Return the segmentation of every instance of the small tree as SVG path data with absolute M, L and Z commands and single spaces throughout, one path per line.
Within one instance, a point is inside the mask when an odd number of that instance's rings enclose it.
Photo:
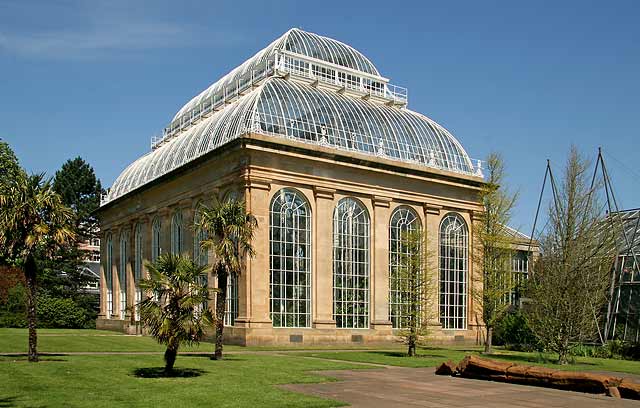
M 407 353 L 411 357 L 416 355 L 416 347 L 422 337 L 429 335 L 429 322 L 434 318 L 433 313 L 435 309 L 435 291 L 432 287 L 433 279 L 433 267 L 424 232 L 419 229 L 403 231 L 400 238 L 399 249 L 400 254 L 399 264 L 392 273 L 399 284 L 399 288 L 405 301 L 400 319 L 401 329 L 398 334 L 408 346 Z
M 201 245 L 203 249 L 212 249 L 214 255 L 213 272 L 217 277 L 218 290 L 216 296 L 216 344 L 213 359 L 218 360 L 222 358 L 224 321 L 224 317 L 226 310 L 227 280 L 230 274 L 240 275 L 241 271 L 242 260 L 245 255 L 254 256 L 254 250 L 251 242 L 254 235 L 254 231 L 257 227 L 257 221 L 254 216 L 246 211 L 245 203 L 227 194 L 216 199 L 210 208 L 203 204 L 201 208 L 201 216 L 196 229 L 207 230 L 208 238 L 202 241 Z
M 517 198 L 517 194 L 510 194 L 504 187 L 504 161 L 498 153 L 491 153 L 487 161 L 487 180 L 480 192 L 480 198 L 484 207 L 484 211 L 476 228 L 474 260 L 480 267 L 483 276 L 477 276 L 472 295 L 477 302 L 483 304 L 482 313 L 486 333 L 484 352 L 488 354 L 492 353 L 492 341 L 494 328 L 510 307 L 509 296 L 516 286 L 516 281 L 512 275 L 511 259 L 514 253 L 512 238 L 507 226 L 511 219 L 511 213 Z
M 558 354 L 558 364 L 567 364 L 567 358 L 574 344 L 594 339 L 607 297 L 610 273 L 616 252 L 613 225 L 606 219 L 603 208 L 593 191 L 587 184 L 587 164 L 574 147 L 570 151 L 562 183 L 548 213 L 548 230 L 540 239 L 541 253 L 528 284 L 528 296 L 532 300 L 525 310 L 532 330 L 546 348 Z
M 53 182 L 53 189 L 60 195 L 62 202 L 72 210 L 74 217 L 74 231 L 76 235 L 76 240 L 58 249 L 53 256 L 41 259 L 43 273 L 39 277 L 39 287 L 52 296 L 60 298 L 72 298 L 79 303 L 96 304 L 98 299 L 93 295 L 81 293 L 80 289 L 94 279 L 91 275 L 84 273 L 86 262 L 90 255 L 89 251 L 83 249 L 78 243 L 97 237 L 98 227 L 97 219 L 94 212 L 99 206 L 102 188 L 100 182 L 96 177 L 94 170 L 89 164 L 79 157 L 66 161 L 56 173 Z
M 190 258 L 171 254 L 163 254 L 155 262 L 145 264 L 149 273 L 149 278 L 140 281 L 140 288 L 155 296 L 147 297 L 139 303 L 141 320 L 158 342 L 167 346 L 164 356 L 165 364 L 165 373 L 170 374 L 173 368 L 181 343 L 196 344 L 205 336 L 205 328 L 213 323 L 213 318 L 209 310 L 201 310 L 201 305 L 209 299 L 208 290 L 199 277 L 206 271 L 206 266 L 200 266 L 194 263 Z
M 60 246 L 74 240 L 75 235 L 73 231 L 73 215 L 70 209 L 63 205 L 59 195 L 55 193 L 49 181 L 45 181 L 43 175 L 36 175 L 28 176 L 21 172 L 14 179 L 0 185 L 0 246 L 7 259 L 11 259 L 23 268 L 27 289 L 27 315 L 29 330 L 29 361 L 38 362 L 37 349 L 36 312 L 36 278 L 38 270 L 36 255 L 49 256 Z
M 67 160 L 56 173 L 54 178 L 53 185 L 54 190 L 60 195 L 64 204 L 71 208 L 74 212 L 79 239 L 85 239 L 96 236 L 98 225 L 98 221 L 94 213 L 100 204 L 100 198 L 102 191 L 100 180 L 98 180 L 92 167 L 79 156 L 74 159 Z

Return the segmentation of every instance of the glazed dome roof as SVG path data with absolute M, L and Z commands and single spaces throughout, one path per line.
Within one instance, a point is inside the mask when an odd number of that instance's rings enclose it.
M 114 182 L 103 204 L 118 198 L 164 175 L 245 134 L 255 133 L 282 138 L 385 158 L 468 175 L 478 175 L 477 171 L 462 145 L 444 128 L 432 120 L 399 104 L 387 81 L 362 54 L 339 42 L 294 28 L 195 98 L 179 111 L 176 118 L 191 110 L 189 122 L 181 120 L 154 149 L 127 167 Z M 280 46 L 292 53 L 284 56 L 297 67 L 306 64 L 300 72 L 286 69 L 281 60 L 274 68 L 266 69 L 247 87 L 237 86 L 233 100 L 227 99 L 217 105 L 211 96 L 209 110 L 203 109 L 203 93 L 213 94 L 226 89 L 221 83 L 229 78 L 243 78 L 239 70 L 256 74 L 253 68 L 270 60 L 265 55 Z M 329 81 L 317 73 L 333 73 Z

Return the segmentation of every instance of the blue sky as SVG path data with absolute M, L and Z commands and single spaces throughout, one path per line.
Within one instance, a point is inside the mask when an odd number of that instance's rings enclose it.
M 507 160 L 509 187 L 521 193 L 513 224 L 527 232 L 532 223 L 547 157 L 558 171 L 571 144 L 576 144 L 587 157 L 595 158 L 597 147 L 602 145 L 622 208 L 640 207 L 640 1 L 449 1 L 364 1 L 282 2 L 276 1 L 130 2 L 1 0 L 0 9 L 0 137 L 9 142 L 28 171 L 54 173 L 66 159 L 80 155 L 93 165 L 104 185 L 109 186 L 125 166 L 149 150 L 151 136 L 160 132 L 180 107 L 201 90 L 293 26 L 345 41 L 365 54 L 391 82 L 409 88 L 409 107 L 429 116 L 449 129 L 463 144 L 472 158 L 482 159 L 491 151 L 500 151 Z

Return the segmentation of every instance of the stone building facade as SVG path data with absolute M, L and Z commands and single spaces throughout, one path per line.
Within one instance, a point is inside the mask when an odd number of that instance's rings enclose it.
M 484 178 L 455 137 L 434 121 L 407 108 L 406 90 L 392 86 L 360 52 L 337 41 L 294 28 L 197 96 L 178 112 L 152 151 L 126 168 L 111 188 L 100 209 L 101 231 L 101 313 L 96 326 L 133 333 L 141 331 L 135 305 L 144 295 L 135 285 L 145 274 L 144 264 L 164 252 L 187 253 L 203 264 L 210 261 L 197 245 L 203 233 L 194 229 L 200 203 L 210 203 L 214 195 L 233 190 L 259 222 L 254 241 L 255 257 L 247 259 L 242 273 L 230 281 L 225 334 L 229 342 L 248 345 L 304 343 L 309 344 L 390 342 L 403 324 L 403 288 L 395 273 L 401 258 L 399 241 L 402 231 L 419 228 L 425 232 L 430 251 L 436 259 L 432 287 L 437 294 L 431 323 L 434 340 L 445 342 L 470 342 L 478 339 L 481 310 L 470 295 L 480 281 L 474 262 L 474 224 L 482 208 L 477 195 Z M 209 285 L 215 288 L 215 277 L 208 276 Z

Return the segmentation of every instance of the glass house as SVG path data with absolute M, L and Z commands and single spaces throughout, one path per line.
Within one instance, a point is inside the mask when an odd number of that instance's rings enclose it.
M 402 268 L 405 232 L 423 230 L 432 253 L 436 254 L 433 288 L 438 304 L 423 312 L 435 339 L 444 342 L 474 342 L 479 334 L 479 309 L 470 293 L 479 281 L 473 259 L 474 224 L 483 208 L 477 196 L 483 182 L 481 163 L 471 159 L 459 141 L 447 130 L 432 119 L 408 108 L 408 89 L 392 84 L 365 55 L 345 43 L 298 29 L 291 29 L 187 102 L 167 123 L 161 135 L 152 139 L 150 151 L 125 168 L 103 198 L 99 212 L 103 237 L 102 298 L 98 327 L 129 332 L 142 332 L 134 303 L 143 296 L 136 284 L 146 273 L 144 264 L 167 252 L 188 254 L 204 265 L 214 259 L 198 246 L 207 233 L 196 229 L 201 203 L 210 203 L 214 196 L 230 191 L 244 201 L 259 223 L 254 242 L 255 256 L 247 259 L 241 274 L 230 277 L 225 320 L 225 340 L 239 344 L 391 342 L 406 323 L 406 285 L 397 272 Z M 215 288 L 215 275 L 202 278 Z M 214 307 L 214 300 L 203 307 Z

